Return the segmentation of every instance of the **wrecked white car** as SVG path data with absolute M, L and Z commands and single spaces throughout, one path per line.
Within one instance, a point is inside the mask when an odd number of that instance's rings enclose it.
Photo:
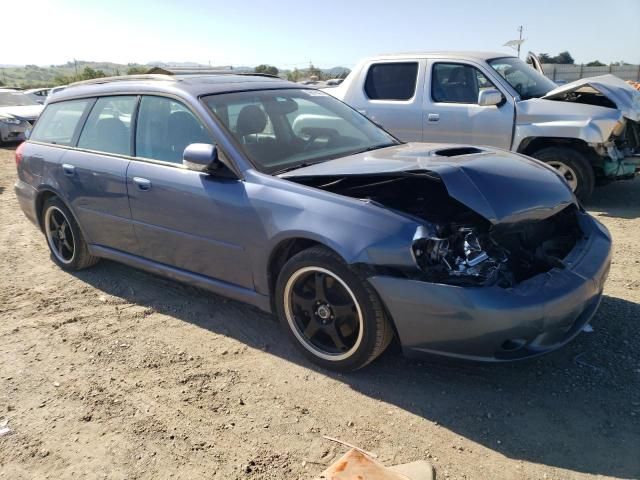
M 486 145 L 507 149 L 534 157 L 558 169 L 577 196 L 584 200 L 590 196 L 595 184 L 617 179 L 632 178 L 640 167 L 640 93 L 616 77 L 609 75 L 584 79 L 559 87 L 541 73 L 518 58 L 500 53 L 468 52 L 432 52 L 389 55 L 366 59 L 357 66 L 340 86 L 324 90 L 349 104 L 403 140 Z

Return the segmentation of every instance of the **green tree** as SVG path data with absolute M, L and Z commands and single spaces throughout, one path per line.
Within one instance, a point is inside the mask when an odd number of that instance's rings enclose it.
M 587 67 L 599 67 L 606 66 L 606 65 L 598 60 L 594 60 L 596 61 L 592 61 L 586 64 Z
M 562 64 L 573 64 L 575 63 L 573 58 L 569 52 L 567 51 L 563 51 L 558 54 L 558 55 L 554 57 L 555 62 L 553 63 Z
M 86 80 L 106 77 L 106 74 L 101 70 L 95 70 L 88 66 L 86 66 L 80 76 L 82 80 Z
M 538 56 L 539 61 L 544 64 L 555 63 L 550 55 L 546 53 L 540 53 Z
M 301 72 L 296 68 L 294 68 L 293 71 L 288 72 L 287 75 L 287 80 L 295 82 L 299 81 L 301 77 Z
M 310 64 L 309 69 L 308 67 L 307 73 L 309 77 L 314 76 L 315 76 L 320 80 L 324 79 L 323 78 L 323 74 L 321 70 L 313 65 L 314 64 Z
M 261 65 L 256 66 L 254 70 L 255 73 L 259 73 L 273 75 L 277 76 L 279 73 L 279 69 L 274 66 L 269 65 L 265 64 L 261 64 Z
M 127 75 L 129 75 L 146 74 L 149 69 L 145 67 L 137 66 L 130 66 L 127 70 Z

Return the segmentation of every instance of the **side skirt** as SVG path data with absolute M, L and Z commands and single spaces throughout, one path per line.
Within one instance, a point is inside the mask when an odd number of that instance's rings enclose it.
M 239 301 L 250 304 L 272 314 L 271 304 L 268 296 L 260 294 L 254 291 L 205 276 L 162 264 L 137 256 L 99 245 L 88 245 L 89 252 L 93 255 L 118 262 L 190 285 Z

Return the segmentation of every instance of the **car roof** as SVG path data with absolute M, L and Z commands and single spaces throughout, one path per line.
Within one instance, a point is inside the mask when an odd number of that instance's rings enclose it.
M 280 89 L 285 88 L 309 88 L 275 77 L 260 75 L 226 74 L 181 75 L 164 75 L 153 74 L 149 75 L 138 75 L 102 78 L 71 84 L 63 90 L 52 95 L 51 102 L 56 102 L 72 98 L 84 97 L 98 95 L 136 93 L 140 94 L 149 93 L 166 93 L 183 94 L 182 96 L 198 97 L 203 95 L 252 90 Z
M 423 51 L 421 52 L 403 52 L 382 54 L 370 57 L 369 60 L 373 60 L 405 58 L 445 58 L 468 59 L 472 59 L 485 61 L 493 58 L 516 57 L 513 53 L 482 51 Z

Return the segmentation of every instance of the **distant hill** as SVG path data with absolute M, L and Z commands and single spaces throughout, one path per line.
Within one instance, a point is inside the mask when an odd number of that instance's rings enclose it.
M 47 87 L 65 84 L 81 79 L 85 68 L 103 72 L 105 76 L 126 75 L 131 68 L 138 73 L 145 71 L 153 66 L 170 67 L 203 67 L 215 69 L 227 69 L 231 66 L 213 66 L 205 65 L 194 62 L 149 62 L 145 64 L 120 64 L 111 62 L 79 61 L 58 65 L 42 66 L 34 65 L 0 65 L 0 86 L 14 86 L 24 88 Z M 327 78 L 337 77 L 350 70 L 343 67 L 320 69 Z M 247 66 L 234 66 L 233 70 L 241 73 L 252 72 L 255 67 Z M 292 70 L 280 69 L 280 75 L 284 77 Z M 302 68 L 301 72 L 306 71 Z
M 61 65 L 40 66 L 34 65 L 0 67 L 0 82 L 7 86 L 16 86 L 24 88 L 30 88 L 61 85 L 77 80 L 86 67 L 104 72 L 105 76 L 121 75 L 126 74 L 129 68 L 133 67 L 146 68 L 146 66 L 137 64 L 120 64 L 109 62 L 77 61 L 76 63 L 71 62 Z

